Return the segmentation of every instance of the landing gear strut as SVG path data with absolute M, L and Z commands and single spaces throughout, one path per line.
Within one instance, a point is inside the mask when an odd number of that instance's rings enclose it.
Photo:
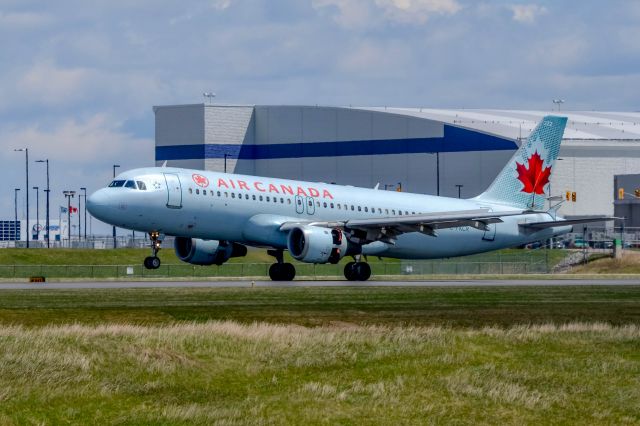
M 146 269 L 159 269 L 161 262 L 157 254 L 160 249 L 161 241 L 160 233 L 155 231 L 149 233 L 150 238 L 151 240 L 152 256 L 146 257 L 143 262 Z
M 272 264 L 269 269 L 269 275 L 272 281 L 292 281 L 295 277 L 296 273 L 294 265 L 290 263 L 284 263 L 283 258 L 283 250 L 268 250 L 267 253 L 272 256 L 276 258 L 277 263 Z
M 344 271 L 344 275 L 347 280 L 352 281 L 365 281 L 369 279 L 371 275 L 371 269 L 368 263 L 359 261 L 355 262 L 350 262 L 345 265 Z

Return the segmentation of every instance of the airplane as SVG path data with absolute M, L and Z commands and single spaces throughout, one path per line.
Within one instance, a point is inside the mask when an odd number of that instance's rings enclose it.
M 469 200 L 330 184 L 167 167 L 140 168 L 120 173 L 108 186 L 93 193 L 87 201 L 87 208 L 94 217 L 113 226 L 149 233 L 152 254 L 143 261 L 146 268 L 155 270 L 161 266 L 157 253 L 165 236 L 175 236 L 174 248 L 179 260 L 197 265 L 221 265 L 231 258 L 245 256 L 248 246 L 266 249 L 275 260 L 268 271 L 273 281 L 291 281 L 297 273 L 293 264 L 284 262 L 283 254 L 286 249 L 298 261 L 318 264 L 337 263 L 346 256 L 354 258 L 344 266 L 344 277 L 351 281 L 365 281 L 372 275 L 367 256 L 407 259 L 433 259 L 460 256 L 517 246 L 554 237 L 571 231 L 573 224 L 613 220 L 607 217 L 567 220 L 557 215 L 558 204 L 551 206 L 554 197 L 547 197 L 550 176 L 557 159 L 567 117 L 545 116 L 485 192 Z M 543 211 L 546 200 L 550 207 Z

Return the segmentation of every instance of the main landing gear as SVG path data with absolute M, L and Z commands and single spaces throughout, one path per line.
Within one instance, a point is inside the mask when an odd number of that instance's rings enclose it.
M 344 275 L 347 280 L 352 281 L 365 281 L 369 279 L 371 275 L 371 269 L 369 264 L 365 262 L 358 261 L 354 262 L 350 262 L 345 265 L 344 271 Z
M 276 258 L 277 263 L 272 264 L 269 269 L 269 274 L 270 278 L 274 281 L 291 281 L 295 278 L 296 272 L 294 265 L 290 263 L 284 263 L 283 258 L 283 250 L 268 250 L 267 253 L 272 256 Z
M 146 269 L 159 269 L 161 262 L 157 254 L 160 249 L 161 242 L 161 238 L 159 233 L 154 231 L 149 233 L 151 241 L 152 255 L 145 258 L 143 263 Z

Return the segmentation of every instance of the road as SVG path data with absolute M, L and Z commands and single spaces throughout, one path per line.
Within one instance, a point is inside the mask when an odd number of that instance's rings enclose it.
M 640 285 L 640 279 L 591 279 L 587 280 L 571 279 L 528 279 L 516 280 L 512 279 L 496 280 L 482 280 L 440 280 L 418 281 L 375 281 L 359 282 L 337 281 L 303 281 L 283 282 L 261 281 L 132 281 L 107 282 L 87 281 L 36 283 L 0 283 L 0 290 L 31 289 L 37 290 L 66 289 L 112 289 L 135 288 L 167 288 L 176 287 L 209 288 L 234 287 L 239 288 L 255 286 L 256 287 L 338 287 L 342 286 L 375 287 L 379 286 L 390 287 L 401 287 L 405 286 L 418 287 L 485 287 L 508 286 L 622 286 Z

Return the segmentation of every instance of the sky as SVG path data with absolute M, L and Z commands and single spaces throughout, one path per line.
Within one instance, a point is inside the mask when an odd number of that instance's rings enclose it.
M 154 165 L 154 105 L 203 103 L 202 92 L 216 92 L 215 102 L 239 104 L 298 104 L 552 110 L 552 99 L 564 98 L 566 110 L 640 111 L 640 1 L 433 0 L 135 0 L 52 1 L 0 0 L 0 219 L 14 219 L 14 188 L 20 188 L 19 216 L 24 216 L 25 156 L 13 149 L 29 147 L 30 186 L 46 187 L 45 167 L 34 160 L 50 159 L 52 219 L 65 201 L 61 191 L 85 186 L 91 192 L 110 182 L 113 164 L 121 164 L 121 170 Z M 35 217 L 35 191 L 30 190 L 31 218 Z M 41 218 L 44 211 L 44 196 L 41 192 Z

